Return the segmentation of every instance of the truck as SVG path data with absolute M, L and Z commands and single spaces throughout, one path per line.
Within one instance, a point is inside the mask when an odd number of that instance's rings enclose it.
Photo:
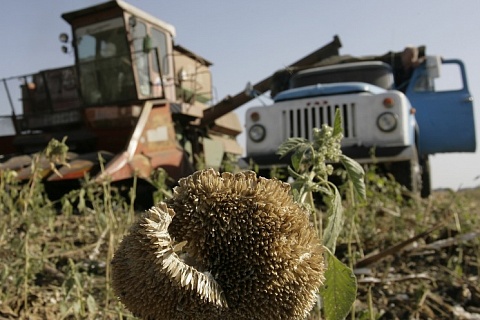
M 391 174 L 402 185 L 414 193 L 427 198 L 431 192 L 431 182 L 429 156 L 436 153 L 459 152 L 474 152 L 476 148 L 473 108 L 473 99 L 469 91 L 465 65 L 460 59 L 445 59 L 439 56 L 427 55 L 425 46 L 417 47 L 409 46 L 402 51 L 362 57 L 334 54 L 308 67 L 280 69 L 272 78 L 270 87 L 273 104 L 251 107 L 245 113 L 246 145 L 246 157 L 258 166 L 263 175 L 268 175 L 272 168 L 285 168 L 290 161 L 288 157 L 280 158 L 275 152 L 286 139 L 296 137 L 311 139 L 314 127 L 320 128 L 324 124 L 332 126 L 337 109 L 341 114 L 343 131 L 342 152 L 363 165 L 375 165 L 380 172 Z M 340 40 L 335 36 L 333 43 L 341 47 Z M 442 82 L 442 77 L 449 79 Z

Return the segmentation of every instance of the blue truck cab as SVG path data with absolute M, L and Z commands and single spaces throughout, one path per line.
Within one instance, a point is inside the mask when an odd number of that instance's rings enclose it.
M 464 64 L 459 60 L 446 60 L 432 56 L 424 59 L 402 85 L 395 83 L 395 66 L 379 59 L 356 59 L 302 69 L 289 78 L 287 89 L 275 94 L 273 105 L 248 108 L 246 115 L 247 140 L 246 145 L 247 157 L 259 166 L 263 173 L 274 167 L 288 166 L 289 159 L 280 159 L 276 152 L 281 143 L 291 137 L 302 137 L 310 139 L 314 128 L 326 124 L 332 126 L 335 112 L 339 108 L 342 116 L 344 137 L 342 144 L 342 152 L 363 164 L 374 163 L 393 175 L 399 183 L 425 197 L 431 193 L 429 161 L 429 154 L 449 152 L 474 152 L 476 147 L 472 97 L 469 92 Z M 447 82 L 438 87 L 444 69 L 448 69 L 447 78 L 452 79 L 454 71 L 457 81 L 453 86 Z

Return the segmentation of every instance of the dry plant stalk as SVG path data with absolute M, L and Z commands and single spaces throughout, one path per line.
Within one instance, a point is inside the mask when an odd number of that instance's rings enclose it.
M 173 198 L 150 209 L 132 226 L 130 232 L 123 240 L 112 261 L 112 282 L 114 290 L 121 300 L 132 313 L 145 319 L 305 319 L 315 302 L 317 291 L 324 279 L 323 247 L 309 222 L 308 213 L 291 198 L 289 185 L 279 181 L 256 177 L 254 171 L 235 174 L 227 173 L 220 174 L 210 169 L 198 172 L 179 181 L 179 186 L 175 188 Z

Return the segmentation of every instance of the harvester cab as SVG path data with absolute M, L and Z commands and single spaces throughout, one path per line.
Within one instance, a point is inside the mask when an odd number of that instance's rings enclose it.
M 76 179 L 82 178 L 86 173 L 98 180 L 107 179 L 117 181 L 131 178 L 135 175 L 146 179 L 156 168 L 163 167 L 174 180 L 189 174 L 201 165 L 221 169 L 223 159 L 242 154 L 242 149 L 235 138 L 241 131 L 240 123 L 234 112 L 219 116 L 206 125 L 201 120 L 212 99 L 212 80 L 209 61 L 179 45 L 174 44 L 175 31 L 174 27 L 120 0 L 115 0 L 76 11 L 63 14 L 62 18 L 70 24 L 72 29 L 71 39 L 66 33 L 60 35 L 64 51 L 74 53 L 76 65 L 67 67 L 43 71 L 24 78 L 22 93 L 23 115 L 13 114 L 16 132 L 11 141 L 17 154 L 26 154 L 42 150 L 53 137 L 61 141 L 65 135 L 71 152 L 68 166 L 59 168 L 60 175 L 53 172 L 45 178 L 50 181 Z M 0 166 L 21 170 L 25 162 L 20 163 L 16 156 Z M 100 171 L 98 152 L 105 161 L 104 170 Z M 7 153 L 0 149 L 0 154 Z

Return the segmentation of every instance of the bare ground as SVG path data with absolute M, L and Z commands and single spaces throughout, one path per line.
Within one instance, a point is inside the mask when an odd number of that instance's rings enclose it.
M 359 288 L 355 308 L 355 317 L 362 319 L 480 319 L 480 203 L 480 189 L 460 190 L 456 193 L 448 191 L 436 191 L 429 200 L 424 200 L 421 206 L 401 209 L 402 225 L 396 227 L 393 221 L 399 218 L 392 219 L 389 212 L 376 212 L 378 225 L 378 233 L 362 244 L 366 256 L 357 259 L 354 270 L 357 275 Z

